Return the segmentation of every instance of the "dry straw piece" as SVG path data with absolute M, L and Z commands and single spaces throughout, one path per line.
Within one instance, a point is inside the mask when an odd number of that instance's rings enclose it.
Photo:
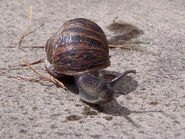
M 32 24 L 31 20 L 32 22 L 32 5 L 30 5 L 30 15 L 29 20 L 30 18 L 29 22 L 30 20 L 28 28 L 26 30 L 19 39 L 18 42 L 18 49 L 19 47 L 22 51 L 23 49 L 21 47 L 22 40 L 23 40 L 26 35 L 28 35 L 28 33 L 31 27 L 31 22 Z
M 64 89 L 67 90 L 67 89 L 62 82 L 61 82 L 57 79 L 51 76 L 50 77 L 50 78 L 44 76 L 39 73 L 30 65 L 28 61 L 23 60 L 24 64 L 27 66 L 28 66 L 29 69 L 34 73 L 41 79 L 45 81 L 47 81 L 52 82 L 58 85 Z

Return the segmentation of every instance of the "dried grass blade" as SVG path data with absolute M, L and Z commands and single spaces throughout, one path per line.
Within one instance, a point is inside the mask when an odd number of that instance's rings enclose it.
M 39 80 L 35 78 L 26 78 L 19 76 L 10 76 L 11 78 L 15 78 L 19 80 L 23 80 L 33 82 L 39 82 Z
M 31 63 L 28 64 L 32 65 L 39 64 L 44 62 L 44 59 L 40 59 Z M 20 64 L 19 66 L 20 66 L 24 67 L 28 65 L 24 64 Z
M 22 47 L 21 49 L 21 44 L 23 39 L 28 33 L 30 29 L 31 25 L 32 17 L 32 4 L 30 7 L 30 19 L 29 17 L 30 21 L 28 28 L 26 30 L 19 39 L 18 42 L 18 49 L 19 47 L 22 51 L 23 49 Z
M 24 65 L 27 65 L 31 71 L 35 73 L 38 77 L 45 81 L 53 82 L 53 83 L 57 84 L 64 89 L 67 89 L 61 81 L 60 83 L 60 81 L 53 77 L 51 78 L 45 77 L 39 73 L 32 67 L 31 67 L 30 63 L 24 60 L 22 61 L 26 64 Z

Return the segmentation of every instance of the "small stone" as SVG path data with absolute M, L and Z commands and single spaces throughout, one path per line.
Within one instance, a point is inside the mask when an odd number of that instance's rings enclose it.
M 113 119 L 113 117 L 111 116 L 105 116 L 104 118 L 109 121 Z
M 153 101 L 149 104 L 154 105 L 158 105 L 160 103 L 156 101 Z
M 84 107 L 82 114 L 86 116 L 91 115 L 97 115 L 99 114 L 95 111 L 90 110 L 90 108 L 88 107 Z
M 21 132 L 19 133 L 25 133 L 23 134 L 27 133 L 27 130 L 23 129 L 19 131 Z
M 82 119 L 82 116 L 75 115 L 71 115 L 65 118 L 69 121 L 76 121 Z

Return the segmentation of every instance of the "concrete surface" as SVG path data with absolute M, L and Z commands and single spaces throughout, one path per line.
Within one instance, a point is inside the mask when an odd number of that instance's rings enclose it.
M 33 1 L 29 0 L 8 0 L 1 0 L 0 3 L 0 99 L 0 139 L 15 138 L 49 138 L 127 138 L 172 138 L 185 138 L 185 36 L 185 0 L 180 0 L 176 1 L 170 0 L 144 0 L 140 1 L 134 0 L 55 0 L 37 0 Z M 99 24 L 105 32 L 109 39 L 115 35 L 106 28 L 111 24 L 116 16 L 119 18 L 115 21 L 128 25 L 134 26 L 143 31 L 143 34 L 137 36 L 137 40 L 151 43 L 135 46 L 143 48 L 146 52 L 119 50 L 121 49 L 110 49 L 111 61 L 111 66 L 106 70 L 119 73 L 127 69 L 137 69 L 137 74 L 128 76 L 115 86 L 115 100 L 108 104 L 102 105 L 103 112 L 99 112 L 93 108 L 89 108 L 81 103 L 77 94 L 66 91 L 46 81 L 32 82 L 15 79 L 16 76 L 37 78 L 31 71 L 25 68 L 9 69 L 13 66 L 23 64 L 22 59 L 33 61 L 46 57 L 43 49 L 26 48 L 22 51 L 16 48 L 9 48 L 6 46 L 16 46 L 19 38 L 28 26 L 29 22 L 29 7 L 32 3 L 33 10 L 31 31 L 44 23 L 44 25 L 33 33 L 25 37 L 21 46 L 44 45 L 49 37 L 67 20 L 78 17 L 88 18 Z M 43 64 L 32 66 L 45 76 L 47 75 L 43 69 Z

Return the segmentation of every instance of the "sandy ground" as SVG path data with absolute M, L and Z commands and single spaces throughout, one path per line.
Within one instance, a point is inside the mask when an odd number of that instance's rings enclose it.
M 169 138 L 185 138 L 185 36 L 185 0 L 180 0 L 176 1 L 170 0 L 143 0 L 139 2 L 136 0 L 114 0 L 110 1 L 106 0 L 58 0 L 54 1 L 48 0 L 37 0 L 33 1 L 29 0 L 8 0 L 0 0 L 0 7 L 0 89 L 0 139 L 13 138 L 76 138 Z M 136 46 L 144 49 L 144 52 L 115 49 L 110 49 L 111 61 L 111 66 L 106 70 L 119 73 L 127 69 L 137 69 L 137 74 L 128 76 L 115 86 L 115 99 L 111 103 L 102 105 L 103 113 L 91 108 L 89 109 L 80 102 L 78 94 L 66 91 L 51 83 L 43 81 L 37 82 L 32 82 L 21 80 L 14 78 L 16 76 L 31 78 L 38 78 L 29 70 L 24 68 L 10 69 L 13 66 L 23 64 L 22 59 L 33 61 L 45 57 L 44 49 L 39 49 L 27 48 L 22 51 L 16 48 L 7 48 L 7 46 L 16 46 L 19 38 L 28 26 L 29 22 L 29 5 L 33 6 L 31 31 L 43 24 L 38 30 L 23 39 L 22 46 L 44 45 L 49 37 L 67 20 L 79 17 L 89 18 L 99 24 L 105 32 L 109 39 L 115 35 L 106 28 L 111 24 L 116 16 L 119 18 L 115 22 L 120 22 L 131 27 L 136 27 L 144 32 L 142 35 L 137 36 L 137 40 L 151 43 Z M 33 66 L 40 72 L 47 77 L 47 75 L 43 69 L 43 64 Z

